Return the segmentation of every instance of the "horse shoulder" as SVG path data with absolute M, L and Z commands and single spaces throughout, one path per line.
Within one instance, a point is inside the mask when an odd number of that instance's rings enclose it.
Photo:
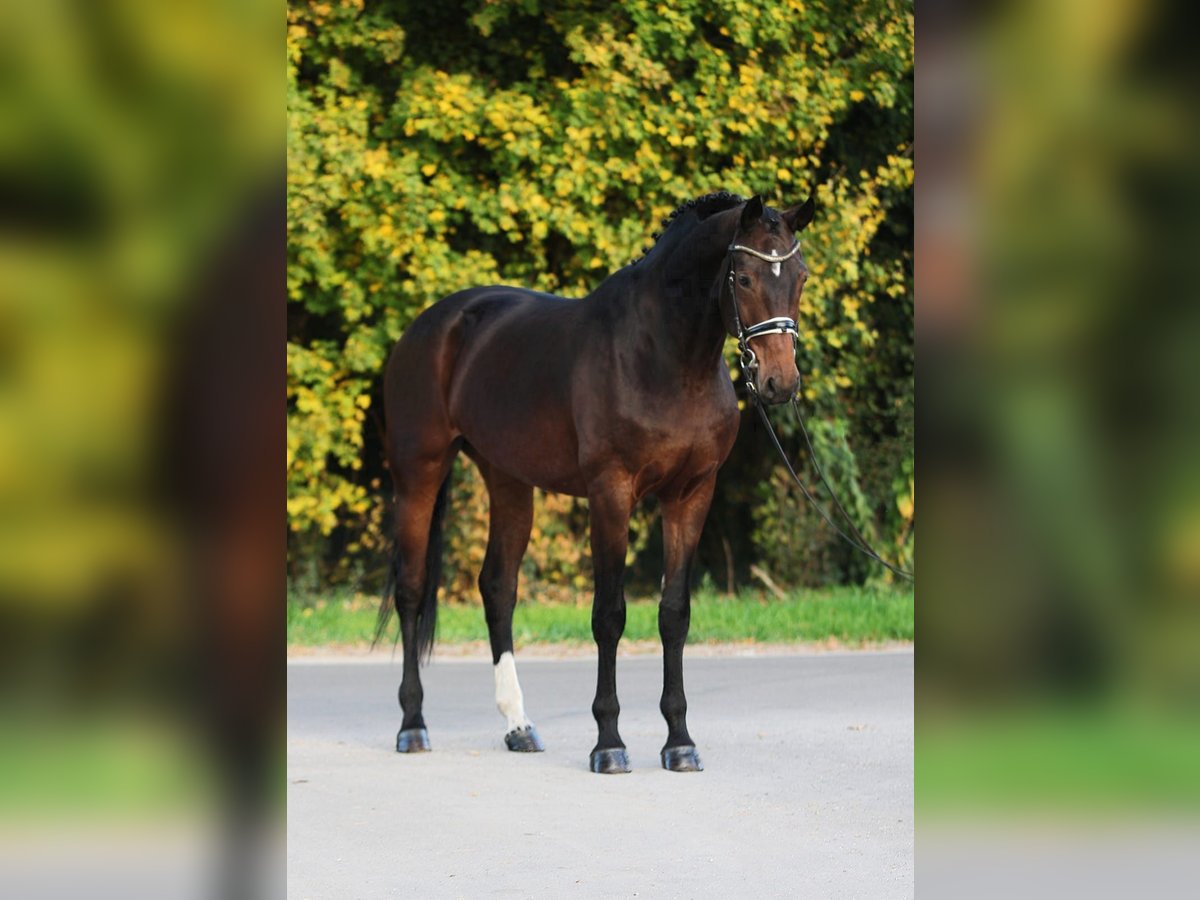
M 716 378 L 712 393 L 712 401 L 708 406 L 708 431 L 717 443 L 725 449 L 721 460 L 730 452 L 740 424 L 741 416 L 736 392 L 722 364 L 721 369 Z

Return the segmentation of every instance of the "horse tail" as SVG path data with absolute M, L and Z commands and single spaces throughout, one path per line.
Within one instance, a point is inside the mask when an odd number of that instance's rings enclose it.
M 424 662 L 428 662 L 435 638 L 437 613 L 437 597 L 442 575 L 444 517 L 449 498 L 452 479 L 452 468 L 441 483 L 432 514 L 426 556 L 424 588 L 417 616 L 417 658 Z M 392 611 L 396 608 L 396 594 L 398 589 L 401 558 L 394 540 L 393 541 L 384 598 L 378 615 L 373 647 L 378 643 L 388 625 Z

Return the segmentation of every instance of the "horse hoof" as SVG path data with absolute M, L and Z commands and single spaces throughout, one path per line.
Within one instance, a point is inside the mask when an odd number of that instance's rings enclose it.
M 593 749 L 590 758 L 590 768 L 592 772 L 602 774 L 619 774 L 631 772 L 626 750 L 625 748 Z
M 665 747 L 661 752 L 661 757 L 663 768 L 674 772 L 696 772 L 703 771 L 703 766 L 694 746 Z
M 402 729 L 397 735 L 396 748 L 397 752 L 406 753 L 427 752 L 431 750 L 428 733 L 425 728 Z
M 530 724 L 510 731 L 505 736 L 505 743 L 509 751 L 520 752 L 544 752 L 544 746 L 534 726 Z

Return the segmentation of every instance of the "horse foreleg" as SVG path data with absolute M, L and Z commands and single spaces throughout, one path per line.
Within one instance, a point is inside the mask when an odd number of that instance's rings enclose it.
M 660 709 L 668 725 L 668 738 L 661 752 L 662 766 L 673 771 L 701 771 L 703 767 L 686 724 L 687 703 L 683 683 L 683 651 L 690 624 L 690 575 L 696 548 L 711 501 L 715 481 L 712 477 L 683 498 L 663 501 L 662 510 L 664 537 L 665 572 L 663 593 L 658 619 L 663 648 L 664 678 Z
M 496 703 L 507 722 L 506 745 L 509 750 L 527 752 L 544 750 L 543 745 L 532 722 L 526 717 L 523 694 L 517 675 L 513 650 L 512 625 L 520 563 L 527 546 L 532 525 L 533 505 L 532 488 L 481 465 L 489 493 L 489 534 L 487 551 L 479 578 L 479 586 L 484 605 L 494 665 Z
M 598 726 L 598 741 L 590 756 L 590 767 L 593 772 L 608 774 L 630 772 L 625 745 L 618 732 L 619 701 L 617 697 L 615 671 L 617 647 L 625 627 L 626 609 L 623 589 L 629 518 L 632 507 L 632 495 L 629 485 L 627 481 L 607 484 L 589 493 L 591 537 L 595 587 L 592 614 L 592 628 L 598 651 L 598 670 L 597 689 L 592 709 Z

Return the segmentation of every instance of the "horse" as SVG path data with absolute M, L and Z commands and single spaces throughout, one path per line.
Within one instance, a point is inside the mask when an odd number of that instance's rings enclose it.
M 690 619 L 690 578 L 696 549 L 712 498 L 717 472 L 732 449 L 740 418 L 737 396 L 722 356 L 726 336 L 738 338 L 749 391 L 766 404 L 786 403 L 799 386 L 795 352 L 799 298 L 808 275 L 797 236 L 814 216 L 813 199 L 782 211 L 722 190 L 687 202 L 674 210 L 644 256 L 612 274 L 581 301 L 509 286 L 474 287 L 445 297 L 421 312 L 395 344 L 384 372 L 384 449 L 394 488 L 394 543 L 387 596 L 380 610 L 377 638 L 398 610 L 404 667 L 398 694 L 403 716 L 395 747 L 402 754 L 430 750 L 418 661 L 428 657 L 434 636 L 441 562 L 441 535 L 453 461 L 460 450 L 478 467 L 489 495 L 489 536 L 478 583 L 489 633 L 497 707 L 506 719 L 505 745 L 514 752 L 536 752 L 545 748 L 525 708 L 513 654 L 512 622 L 520 567 L 532 528 L 534 488 L 588 498 L 594 585 L 591 625 L 598 652 L 597 687 L 592 709 L 599 733 L 588 768 L 604 775 L 631 771 L 619 729 L 615 655 L 626 621 L 624 578 L 630 514 L 639 500 L 654 495 L 660 504 L 665 562 L 658 618 L 665 667 L 660 707 L 669 731 L 660 755 L 663 768 L 678 772 L 703 770 L 687 725 L 682 659 Z

